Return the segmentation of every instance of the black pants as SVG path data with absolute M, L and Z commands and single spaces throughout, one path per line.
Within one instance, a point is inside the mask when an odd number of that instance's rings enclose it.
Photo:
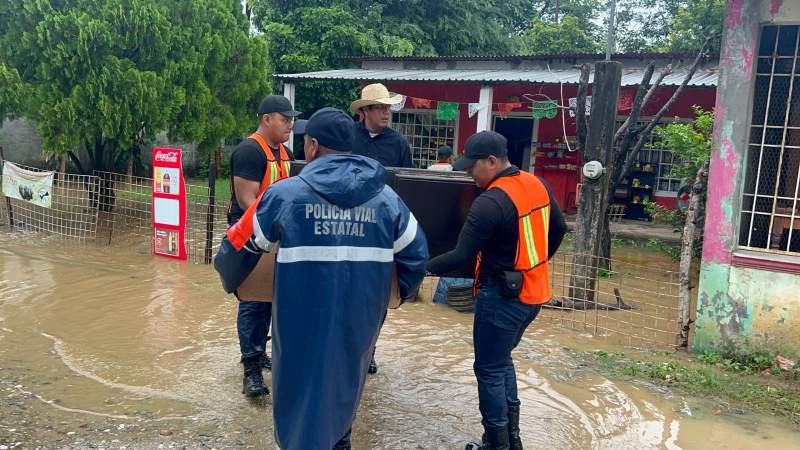
M 237 321 L 237 328 L 239 339 L 241 354 L 243 359 L 265 353 L 267 338 L 271 322 L 272 314 L 272 302 L 246 301 L 239 301 Z

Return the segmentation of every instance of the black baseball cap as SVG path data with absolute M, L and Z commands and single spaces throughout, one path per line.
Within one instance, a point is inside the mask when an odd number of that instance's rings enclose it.
M 477 160 L 488 158 L 489 156 L 502 157 L 507 157 L 507 139 L 502 135 L 493 131 L 482 131 L 471 136 L 466 140 L 464 155 L 453 163 L 453 169 L 457 171 L 462 171 L 474 165 Z
M 355 127 L 355 123 L 351 116 L 341 110 L 328 107 L 319 110 L 312 115 L 305 126 L 305 133 L 312 138 L 316 139 L 320 145 L 332 150 L 347 152 L 351 151 L 352 147 L 352 143 Z
M 448 157 L 452 155 L 453 151 L 451 147 L 446 145 L 441 147 L 437 150 L 437 157 L 440 159 Z
M 287 117 L 294 117 L 298 116 L 302 113 L 293 109 L 293 106 L 287 98 L 281 95 L 268 95 L 262 100 L 258 109 L 257 117 L 266 114 L 275 113 L 279 113 Z
M 302 135 L 306 133 L 307 123 L 308 125 L 308 120 L 304 119 L 299 119 L 294 122 L 294 123 L 292 132 L 297 135 Z

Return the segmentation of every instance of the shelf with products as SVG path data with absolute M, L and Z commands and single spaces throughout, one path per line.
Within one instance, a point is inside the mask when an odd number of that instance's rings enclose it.
M 632 170 L 627 178 L 625 186 L 627 190 L 627 199 L 626 218 L 631 219 L 649 221 L 650 216 L 645 207 L 646 203 L 652 201 L 654 193 L 656 177 L 649 164 L 643 166 L 638 163 L 636 167 Z

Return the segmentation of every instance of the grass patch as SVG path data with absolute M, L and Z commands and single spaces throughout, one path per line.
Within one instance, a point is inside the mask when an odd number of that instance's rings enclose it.
M 630 358 L 621 353 L 611 353 L 597 351 L 590 354 L 591 358 L 601 371 L 612 376 L 644 380 L 659 385 L 676 389 L 698 398 L 715 399 L 725 404 L 754 411 L 784 417 L 800 427 L 800 369 L 782 370 L 775 364 L 774 357 L 764 352 L 744 353 L 734 356 L 705 353 L 698 356 L 696 360 L 682 358 L 670 352 L 653 353 L 643 358 Z

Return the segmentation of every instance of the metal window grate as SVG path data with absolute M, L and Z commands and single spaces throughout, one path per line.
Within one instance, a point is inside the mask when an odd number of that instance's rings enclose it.
M 798 202 L 800 183 L 800 67 L 798 63 L 798 50 L 800 46 L 799 25 L 785 26 L 766 26 L 762 28 L 755 82 L 750 136 L 747 152 L 740 227 L 739 244 L 745 248 L 783 253 L 800 253 L 800 208 Z
M 404 110 L 392 114 L 393 128 L 407 139 L 411 147 L 413 166 L 419 168 L 424 168 L 437 161 L 437 151 L 439 147 L 447 145 L 455 149 L 455 136 L 457 136 L 457 120 L 439 120 L 435 118 L 435 111 L 417 110 Z

